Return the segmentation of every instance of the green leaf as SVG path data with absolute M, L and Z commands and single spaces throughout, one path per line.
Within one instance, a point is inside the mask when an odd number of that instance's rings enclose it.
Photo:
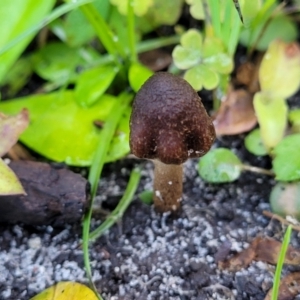
M 153 75 L 153 72 L 143 65 L 139 63 L 132 63 L 129 69 L 129 82 L 132 89 L 136 92 L 137 92 L 144 83 L 149 77 Z
M 255 129 L 252 131 L 246 136 L 245 141 L 245 145 L 248 151 L 254 154 L 254 155 L 261 156 L 267 155 L 267 151 L 265 147 L 261 138 L 261 136 L 260 129 Z
M 16 176 L 12 170 L 5 164 L 1 158 L 0 159 L 0 196 L 7 195 L 26 194 L 21 184 Z
M 151 7 L 153 4 L 153 0 L 145 0 L 141 1 L 137 0 L 126 0 L 126 1 L 122 0 L 110 0 L 111 4 L 115 5 L 117 6 L 120 13 L 124 15 L 128 14 L 127 13 L 127 1 L 132 1 L 131 2 L 133 6 L 135 15 L 140 16 L 142 16 L 146 14 L 150 6 Z
M 249 28 L 249 26 L 254 18 L 258 15 L 257 14 L 261 8 L 261 0 L 250 0 L 252 1 L 245 0 L 241 6 L 242 13 L 244 22 L 246 28 Z
M 300 133 L 300 109 L 297 109 L 289 111 L 288 119 L 292 126 L 292 128 L 291 128 L 293 133 Z
M 184 0 L 163 0 L 165 1 L 157 0 L 153 0 L 153 4 L 148 10 L 146 14 L 141 20 L 144 24 L 147 20 L 148 21 L 153 29 L 158 27 L 162 25 L 167 25 L 171 26 L 176 24 L 181 15 L 182 9 L 183 4 Z
M 55 161 L 64 162 L 70 165 L 89 166 L 92 160 L 98 140 L 100 129 L 93 124 L 96 121 L 104 122 L 111 112 L 111 107 L 119 99 L 108 95 L 103 95 L 94 105 L 89 108 L 81 108 L 75 101 L 75 94 L 71 91 L 59 92 L 46 95 L 36 95 L 22 98 L 17 101 L 7 101 L 0 104 L 0 110 L 9 113 L 15 113 L 24 107 L 28 108 L 31 118 L 30 124 L 26 131 L 21 135 L 20 140 L 30 148 L 44 156 Z M 121 157 L 129 152 L 129 128 L 129 112 L 125 112 L 124 118 L 117 130 L 115 139 L 112 143 L 110 150 L 112 155 L 106 158 L 111 161 Z
M 153 203 L 153 190 L 145 190 L 139 194 L 138 197 L 140 198 L 143 203 L 150 205 Z
M 228 54 L 224 53 L 220 53 L 209 57 L 207 57 L 203 59 L 203 63 L 212 70 L 221 74 L 228 74 L 232 72 L 233 68 L 233 61 L 231 57 Z
M 277 145 L 282 139 L 284 135 L 287 124 L 287 115 L 288 109 L 286 104 L 285 99 L 275 98 L 270 99 L 268 94 L 261 92 L 257 92 L 254 97 L 254 102 L 253 102 L 258 121 L 260 126 L 261 136 L 264 144 L 267 150 L 269 151 Z
M 86 18 L 79 9 L 75 9 L 66 15 L 64 19 L 59 19 L 51 24 L 51 28 L 54 33 L 64 41 L 71 47 L 78 47 L 83 45 L 90 41 L 96 34 L 94 29 Z M 107 19 L 110 7 L 109 0 L 103 0 L 99 1 L 94 1 L 94 6 L 102 16 L 105 19 Z
M 286 99 L 292 95 L 298 90 L 300 83 L 300 48 L 297 43 L 293 43 L 287 44 L 281 41 L 277 40 L 272 42 L 269 47 L 263 58 L 259 71 L 259 79 L 261 90 L 267 92 L 273 96 L 273 97 Z
M 62 85 L 69 81 L 74 79 L 77 75 L 76 72 L 76 68 L 84 63 L 84 61 L 80 55 L 80 51 L 69 47 L 65 44 L 58 42 L 52 42 L 54 43 L 49 43 L 44 47 L 33 55 L 32 58 L 34 69 L 37 74 L 44 79 L 53 82 L 58 82 Z
M 204 20 L 205 18 L 204 8 L 203 5 L 202 1 L 196 0 L 186 0 L 186 3 L 190 5 L 190 13 L 194 19 L 200 20 Z
M 275 157 L 273 160 L 273 169 L 276 175 L 276 180 L 285 181 L 291 181 L 300 179 L 300 158 L 299 154 L 300 144 L 300 134 L 294 134 L 284 138 L 274 149 L 272 153 Z
M 206 181 L 214 183 L 231 182 L 235 180 L 240 176 L 242 164 L 238 157 L 232 152 L 228 149 L 224 148 L 219 148 L 210 151 L 204 156 L 200 159 L 198 166 L 198 171 L 201 177 Z
M 201 61 L 202 44 L 203 44 L 202 40 L 202 36 L 200 32 L 194 29 L 189 29 L 181 38 L 181 45 L 177 45 L 174 49 L 172 54 L 174 61 L 174 63 L 178 68 L 183 69 L 187 69 L 197 64 Z
M 78 76 L 77 83 L 75 89 L 75 98 L 78 104 L 84 107 L 88 107 L 95 103 L 106 91 L 109 87 L 114 79 L 119 70 L 118 68 L 111 65 L 105 66 L 100 66 L 89 69 L 84 71 Z
M 211 90 L 217 87 L 219 83 L 219 75 L 204 65 L 198 65 L 185 72 L 184 79 L 188 81 L 195 90 L 198 91 L 202 89 L 203 86 L 206 90 Z
M 29 57 L 22 57 L 9 69 L 6 75 L 3 80 L 2 84 L 6 86 L 7 86 L 7 93 L 8 97 L 12 97 L 13 96 L 22 89 L 29 80 L 32 73 L 33 72 L 31 63 Z
M 270 196 L 270 203 L 273 213 L 277 214 L 284 217 L 291 216 L 299 220 L 300 220 L 300 182 L 288 183 L 278 182 L 272 189 Z
M 0 26 L 1 30 L 0 49 L 22 33 L 43 19 L 43 18 L 52 8 L 57 1 L 51 0 L 47 1 L 25 0 L 2 0 L 0 3 Z M 35 34 L 31 34 L 5 53 L 0 56 L 0 83 L 1 83 L 6 73 L 14 63 L 32 39 Z
M 273 18 L 272 19 L 261 37 L 256 45 L 256 49 L 262 51 L 266 50 L 270 43 L 275 39 L 279 39 L 285 42 L 290 42 L 294 41 L 297 37 L 298 33 L 297 32 L 297 28 L 294 22 L 290 18 L 285 15 L 280 15 Z M 258 38 L 265 25 L 266 20 L 262 21 L 254 30 L 250 28 L 246 28 L 241 32 L 240 39 L 241 44 L 248 47 L 254 45 Z

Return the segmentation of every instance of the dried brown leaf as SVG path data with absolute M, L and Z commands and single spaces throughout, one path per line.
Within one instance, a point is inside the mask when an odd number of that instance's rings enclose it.
M 279 289 L 278 300 L 293 300 L 300 292 L 300 272 L 295 272 L 289 274 L 282 279 L 280 285 Z M 271 300 L 272 290 L 271 288 L 265 298 L 265 300 Z
M 250 93 L 243 89 L 236 90 L 230 90 L 225 100 L 221 104 L 214 121 L 215 130 L 217 135 L 232 135 L 242 133 L 250 130 L 256 125 L 257 121 L 253 105 L 253 101 L 252 97 Z
M 26 129 L 29 123 L 29 113 L 27 109 L 23 109 L 20 113 L 14 116 L 7 116 L 2 113 L 0 113 L 0 142 L 1 140 L 0 147 L 0 157 L 7 153 L 12 146 L 16 143 L 18 139 L 20 134 Z
M 276 239 L 268 238 L 256 237 L 252 242 L 248 248 L 228 259 L 224 261 L 219 262 L 218 265 L 220 269 L 225 269 L 229 271 L 234 272 L 238 271 L 243 268 L 246 268 L 254 260 L 258 261 L 262 261 L 271 264 L 277 264 L 278 260 L 279 253 L 281 249 L 282 243 L 275 240 Z M 284 263 L 294 265 L 300 265 L 300 250 L 297 249 L 291 246 L 289 246 L 286 254 Z

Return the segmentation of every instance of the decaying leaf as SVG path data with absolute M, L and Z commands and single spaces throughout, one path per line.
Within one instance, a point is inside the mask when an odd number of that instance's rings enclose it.
M 218 263 L 219 269 L 225 269 L 229 271 L 236 272 L 241 269 L 246 267 L 254 260 L 258 261 L 262 261 L 271 264 L 277 264 L 278 258 L 282 243 L 271 238 L 267 238 L 257 237 L 252 242 L 248 248 L 243 251 L 224 261 Z M 300 265 L 300 250 L 293 247 L 289 246 L 286 254 L 284 263 L 294 265 Z
M 20 134 L 26 129 L 29 123 L 29 114 L 27 109 L 23 109 L 20 113 L 14 116 L 8 116 L 0 112 L 0 142 L 1 140 L 0 147 L 0 157 L 7 153 L 12 146 L 16 143 L 18 139 Z
M 280 284 L 278 296 L 277 300 L 293 300 L 300 292 L 300 272 L 293 272 L 284 277 L 281 281 Z M 271 300 L 272 290 L 271 288 L 265 298 L 265 300 Z
M 32 300 L 87 300 L 96 300 L 98 299 L 93 291 L 86 286 L 82 284 L 74 282 L 70 282 L 69 281 L 65 282 L 60 282 L 53 286 L 45 290 L 31 299 Z
M 215 130 L 217 135 L 232 135 L 242 133 L 250 130 L 256 125 L 257 121 L 254 110 L 253 105 L 252 97 L 250 93 L 243 89 L 236 90 L 231 90 L 228 94 L 225 100 L 221 104 L 214 121 Z

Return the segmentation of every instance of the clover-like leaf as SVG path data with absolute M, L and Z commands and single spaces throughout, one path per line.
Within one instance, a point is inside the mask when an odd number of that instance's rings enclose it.
M 289 97 L 295 93 L 299 87 L 300 83 L 300 46 L 296 43 L 288 43 L 290 44 L 277 40 L 270 44 L 268 49 L 263 58 L 259 71 L 259 78 L 261 90 L 273 95 L 277 98 L 281 98 L 285 99 Z
M 177 45 L 174 49 L 172 55 L 174 60 L 174 64 L 181 69 L 188 69 L 194 66 L 200 62 L 203 42 L 203 38 L 200 32 L 194 29 L 189 29 L 181 38 L 181 45 Z
M 201 177 L 206 181 L 214 183 L 231 182 L 235 180 L 240 176 L 242 168 L 242 164 L 240 160 L 233 152 L 228 149 L 224 148 L 219 148 L 210 151 L 203 157 L 200 160 L 198 166 L 198 171 Z
M 203 63 L 213 70 L 221 74 L 229 74 L 233 69 L 233 61 L 231 57 L 228 54 L 224 53 L 220 53 L 213 56 L 207 57 L 203 59 Z
M 142 0 L 144 1 L 136 0 L 130 0 L 126 1 L 124 0 L 110 0 L 111 4 L 112 4 L 118 7 L 119 12 L 124 15 L 128 14 L 127 13 L 128 6 L 128 1 L 129 1 L 131 2 L 133 6 L 133 8 L 135 15 L 140 16 L 142 16 L 146 14 L 148 10 L 153 4 L 153 0 Z
M 219 75 L 215 72 L 210 69 L 206 66 L 202 64 L 203 65 L 198 65 L 188 70 L 187 71 L 184 75 L 184 79 L 188 81 L 195 90 L 201 90 L 203 86 L 206 90 L 211 90 L 217 87 L 219 83 Z
M 193 18 L 197 19 L 198 20 L 204 20 L 205 17 L 203 4 L 201 0 L 186 0 L 186 3 L 190 5 L 190 12 Z

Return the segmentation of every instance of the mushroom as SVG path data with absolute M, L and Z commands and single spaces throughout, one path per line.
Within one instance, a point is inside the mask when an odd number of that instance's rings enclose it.
M 137 93 L 133 103 L 133 107 L 130 122 L 130 144 L 131 152 L 136 156 L 140 158 L 153 160 L 155 166 L 154 173 L 154 192 L 153 197 L 155 209 L 162 212 L 170 211 L 175 212 L 181 207 L 182 193 L 183 163 L 189 158 L 200 157 L 207 153 L 215 139 L 215 132 L 213 124 L 204 107 L 199 96 L 186 80 L 166 72 L 159 72 L 150 77 L 143 85 Z

